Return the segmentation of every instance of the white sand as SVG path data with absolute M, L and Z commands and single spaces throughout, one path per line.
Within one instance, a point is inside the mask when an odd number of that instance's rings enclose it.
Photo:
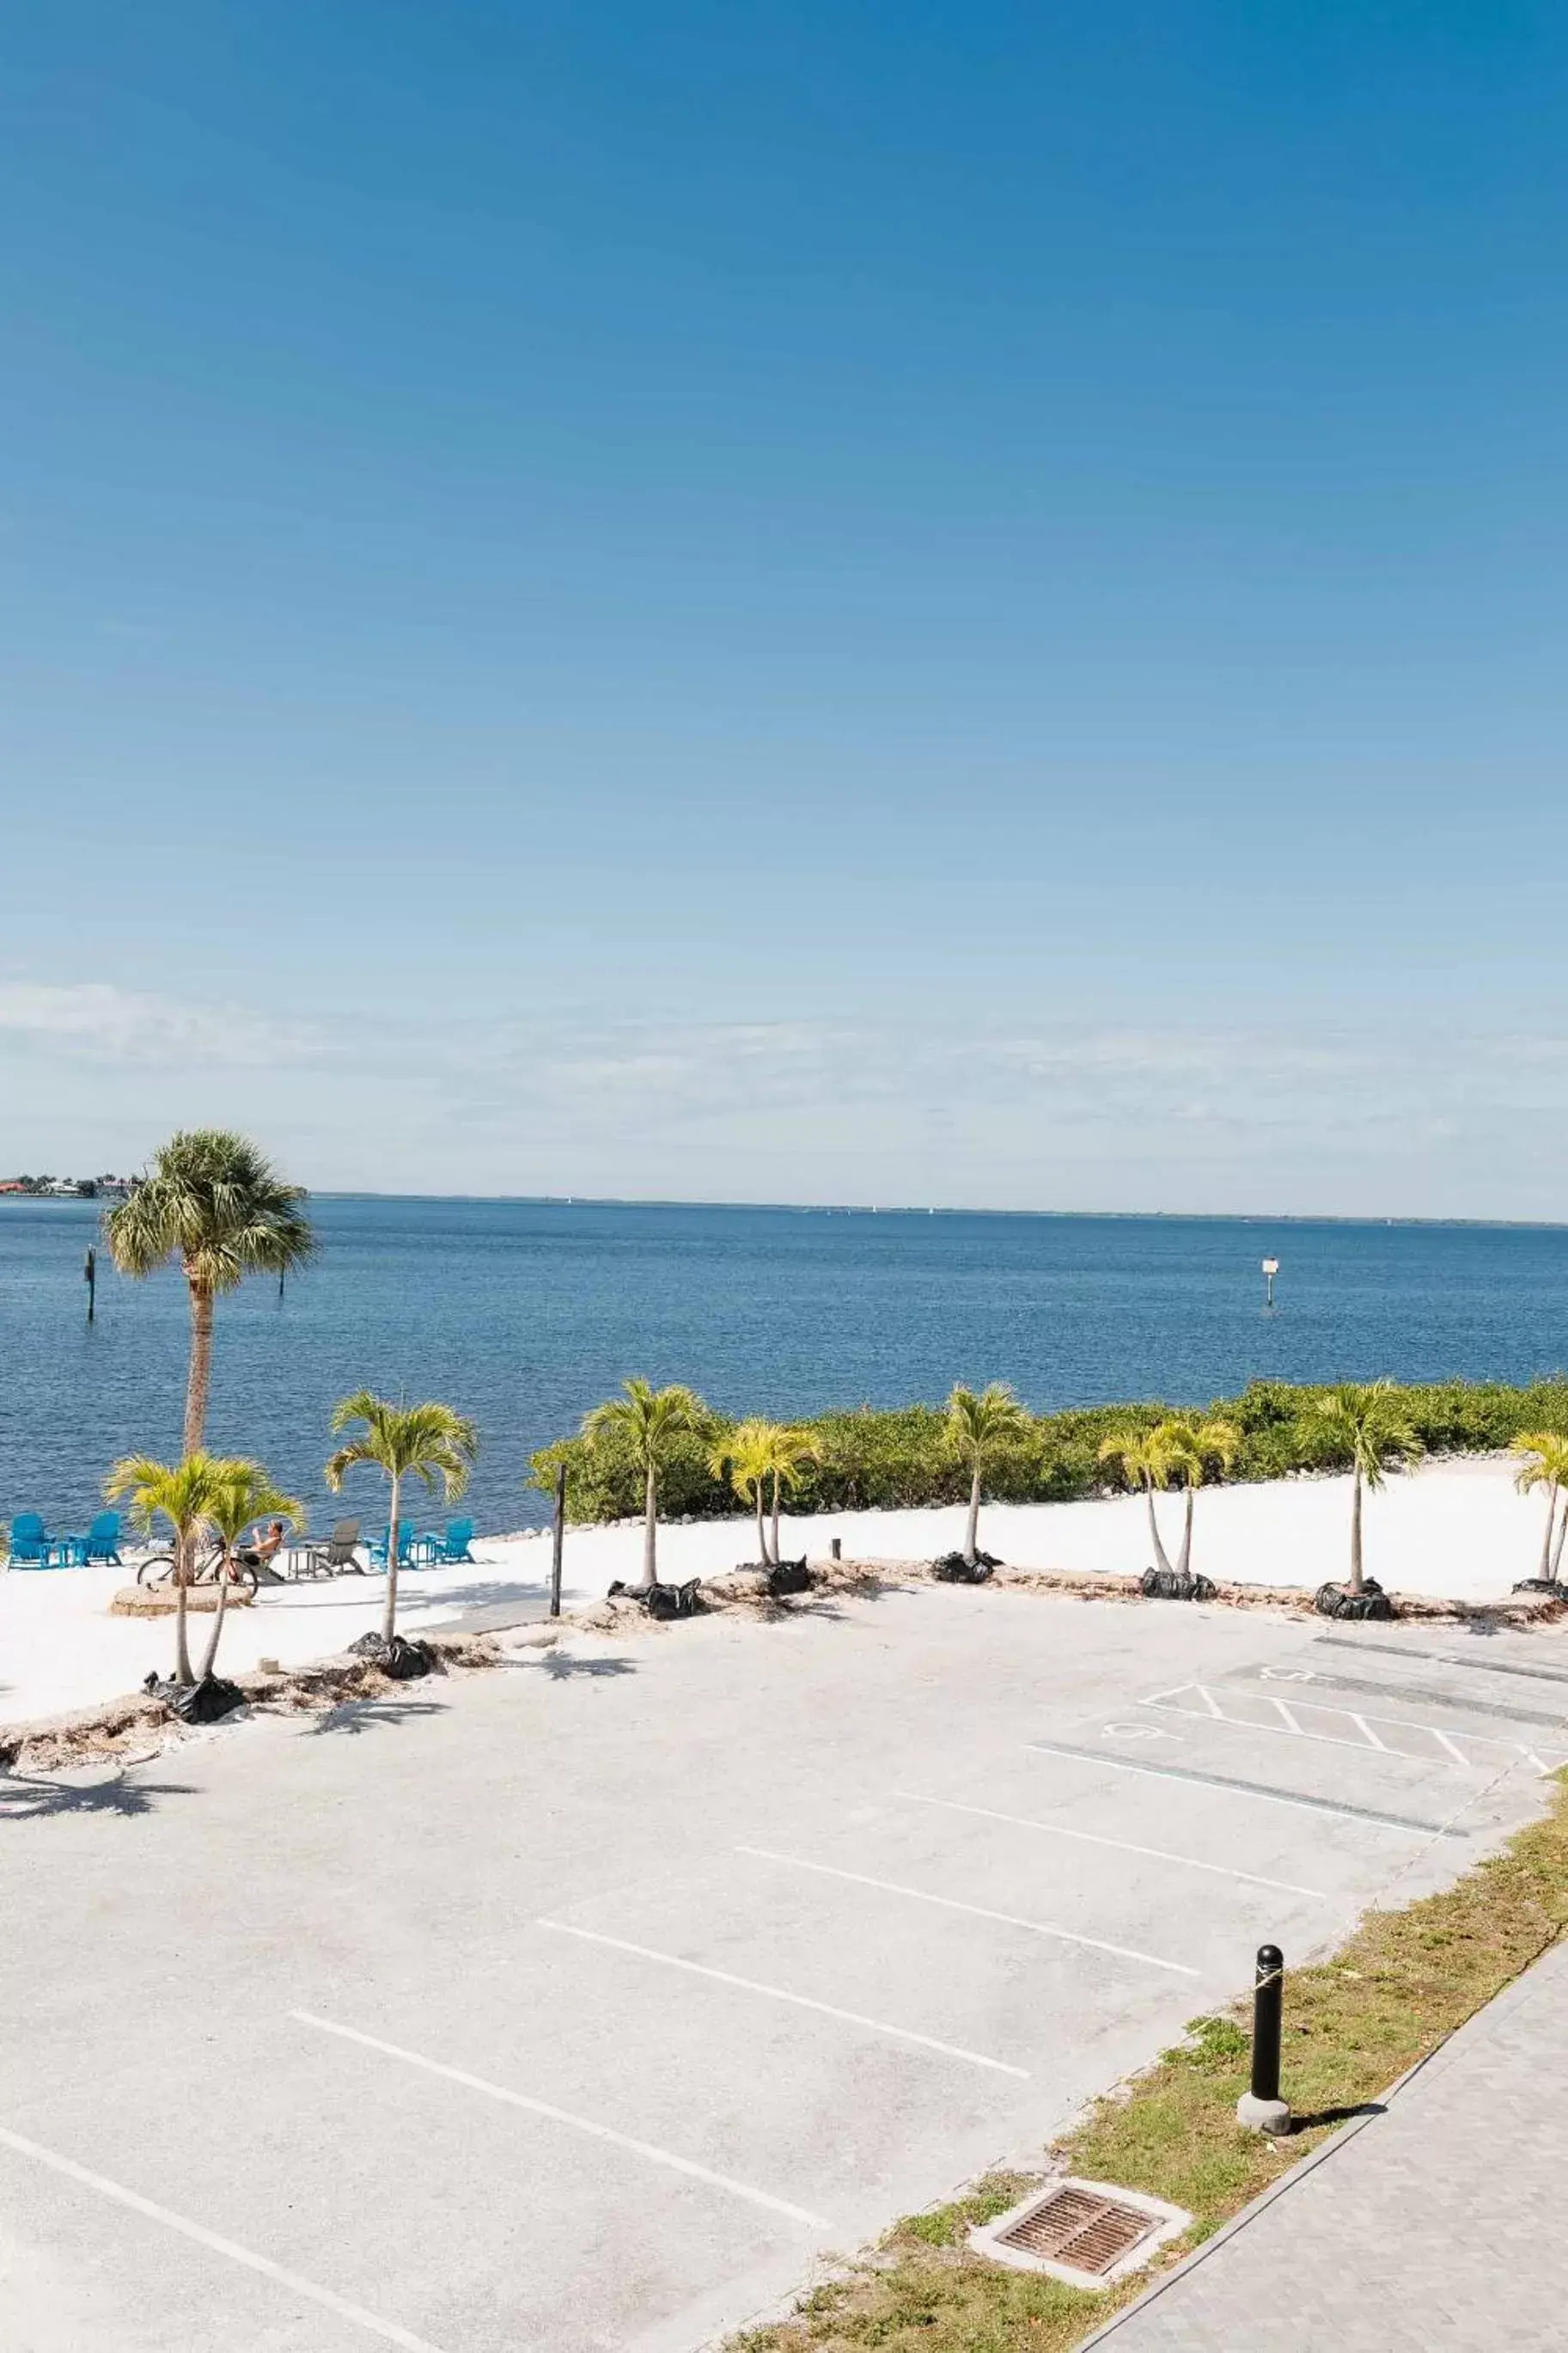
M 1431 1463 L 1366 1498 L 1366 1568 L 1391 1590 L 1475 1600 L 1498 1599 L 1537 1567 L 1544 1501 L 1516 1494 L 1507 1461 L 1486 1459 Z M 152 1667 L 166 1673 L 174 1652 L 170 1621 L 111 1619 L 107 1603 L 134 1571 L 99 1568 L 0 1574 L 0 1723 L 16 1723 L 92 1704 L 132 1690 Z M 1198 1496 L 1194 1565 L 1219 1579 L 1306 1588 L 1346 1573 L 1350 1482 L 1335 1477 L 1204 1490 Z M 1016 1567 L 1139 1573 L 1152 1558 L 1140 1497 L 1058 1504 L 986 1506 L 981 1520 L 981 1544 Z M 378 1624 L 384 1583 L 379 1576 L 269 1589 L 226 1620 L 220 1664 L 246 1671 L 267 1656 L 292 1665 L 335 1651 Z M 539 1595 L 548 1585 L 550 1541 L 538 1535 L 476 1541 L 474 1567 L 403 1572 L 399 1621 L 410 1634 L 448 1621 L 466 1608 Z M 936 1510 L 847 1513 L 784 1523 L 783 1551 L 823 1556 L 837 1535 L 847 1557 L 925 1558 L 962 1543 L 965 1514 L 960 1506 Z M 568 1602 L 601 1598 L 612 1578 L 640 1576 L 642 1528 L 625 1525 L 569 1534 L 564 1591 Z M 661 1529 L 659 1572 L 670 1582 L 726 1568 L 755 1556 L 753 1523 L 742 1519 Z M 1161 1501 L 1167 1546 L 1173 1557 L 1181 1533 L 1180 1498 Z M 197 1660 L 208 1620 L 191 1621 Z

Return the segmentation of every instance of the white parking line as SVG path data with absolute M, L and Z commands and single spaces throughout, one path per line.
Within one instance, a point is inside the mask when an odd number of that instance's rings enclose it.
M 1115 1770 L 1155 1778 L 1301 1810 L 1339 1815 L 1402 1834 L 1428 1838 L 1435 1835 L 1465 1835 L 1450 1830 L 1447 1823 L 1420 1822 L 1348 1804 L 1306 1795 L 1284 1793 L 1227 1777 L 1181 1767 L 1162 1767 L 1064 1744 L 1036 1741 L 1026 1744 L 1026 1753 L 1051 1756 Z
M 439 2353 L 428 2341 L 218 2233 L 22 2136 L 0 2126 L 0 2144 L 73 2181 L 274 2282 L 296 2296 L 325 2309 L 407 2353 Z
M 908 2042 L 952 2059 L 1028 2081 L 1029 2071 L 904 2028 L 811 1998 L 633 1942 L 562 1922 L 541 1917 L 535 1926 L 562 1933 L 732 1987 L 809 2010 L 881 2035 Z
M 1138 1704 L 1142 1708 L 1191 1720 L 1212 1721 L 1230 1730 L 1289 1736 L 1317 1744 L 1415 1762 L 1456 1763 L 1463 1770 L 1485 1771 L 1494 1752 L 1525 1759 L 1543 1774 L 1568 1761 L 1568 1750 L 1549 1751 L 1550 1762 L 1527 1743 L 1462 1731 L 1456 1736 L 1427 1722 L 1358 1711 L 1330 1701 L 1309 1700 L 1299 1694 L 1290 1704 L 1272 1693 L 1254 1694 L 1226 1685 L 1218 1692 L 1194 1683 L 1147 1696 Z M 1487 1749 L 1489 1757 L 1479 1761 L 1468 1751 Z M 1248 1707 L 1273 1711 L 1263 1716 L 1247 1713 Z M 1353 1726 L 1357 1737 L 1347 1737 L 1344 1726 Z M 1304 1714 L 1315 1720 L 1310 1724 L 1300 1720 Z
M 1040 1936 L 1105 1953 L 1194 1978 L 1202 1973 L 1196 1968 L 1048 1924 L 1013 1915 L 885 1880 L 805 1859 L 742 1844 L 734 1851 L 762 1860 L 855 1883 L 1024 1930 Z
M 549 2120 L 643 2158 L 655 2164 L 715 2187 L 749 2203 L 799 2222 L 815 2231 L 831 2231 L 834 2226 L 826 2219 L 780 2198 L 617 2130 L 359 2031 L 300 2010 L 288 2013 L 296 2021 Z
M 987 1808 L 912 1792 L 894 1791 L 895 1798 L 959 1812 L 1228 1877 L 1255 1885 L 1325 1901 L 1330 1900 L 1325 1892 L 1248 1872 L 1107 1836 Z

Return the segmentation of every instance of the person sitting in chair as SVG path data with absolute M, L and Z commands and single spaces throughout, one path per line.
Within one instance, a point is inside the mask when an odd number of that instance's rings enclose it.
M 256 1536 L 249 1546 L 241 1549 L 237 1556 L 243 1566 L 255 1571 L 262 1581 L 279 1582 L 283 1581 L 272 1566 L 275 1556 L 282 1548 L 285 1539 L 284 1523 L 279 1519 L 273 1519 L 264 1535 Z

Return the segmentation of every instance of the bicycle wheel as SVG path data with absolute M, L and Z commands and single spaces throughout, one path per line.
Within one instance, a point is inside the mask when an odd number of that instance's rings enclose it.
M 150 1556 L 139 1564 L 136 1572 L 136 1582 L 139 1586 L 151 1587 L 168 1582 L 173 1577 L 175 1566 L 173 1555 Z
M 236 1592 L 253 1598 L 259 1588 L 255 1564 L 236 1558 L 229 1572 L 229 1579 Z

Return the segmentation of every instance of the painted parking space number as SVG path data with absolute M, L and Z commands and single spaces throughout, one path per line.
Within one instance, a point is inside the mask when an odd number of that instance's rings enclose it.
M 1103 1726 L 1104 1736 L 1131 1741 L 1178 1739 L 1182 1737 L 1164 1729 L 1143 1723 L 1112 1723 Z
M 1258 1672 L 1261 1680 L 1298 1683 L 1310 1683 L 1319 1679 L 1312 1671 L 1263 1666 Z

